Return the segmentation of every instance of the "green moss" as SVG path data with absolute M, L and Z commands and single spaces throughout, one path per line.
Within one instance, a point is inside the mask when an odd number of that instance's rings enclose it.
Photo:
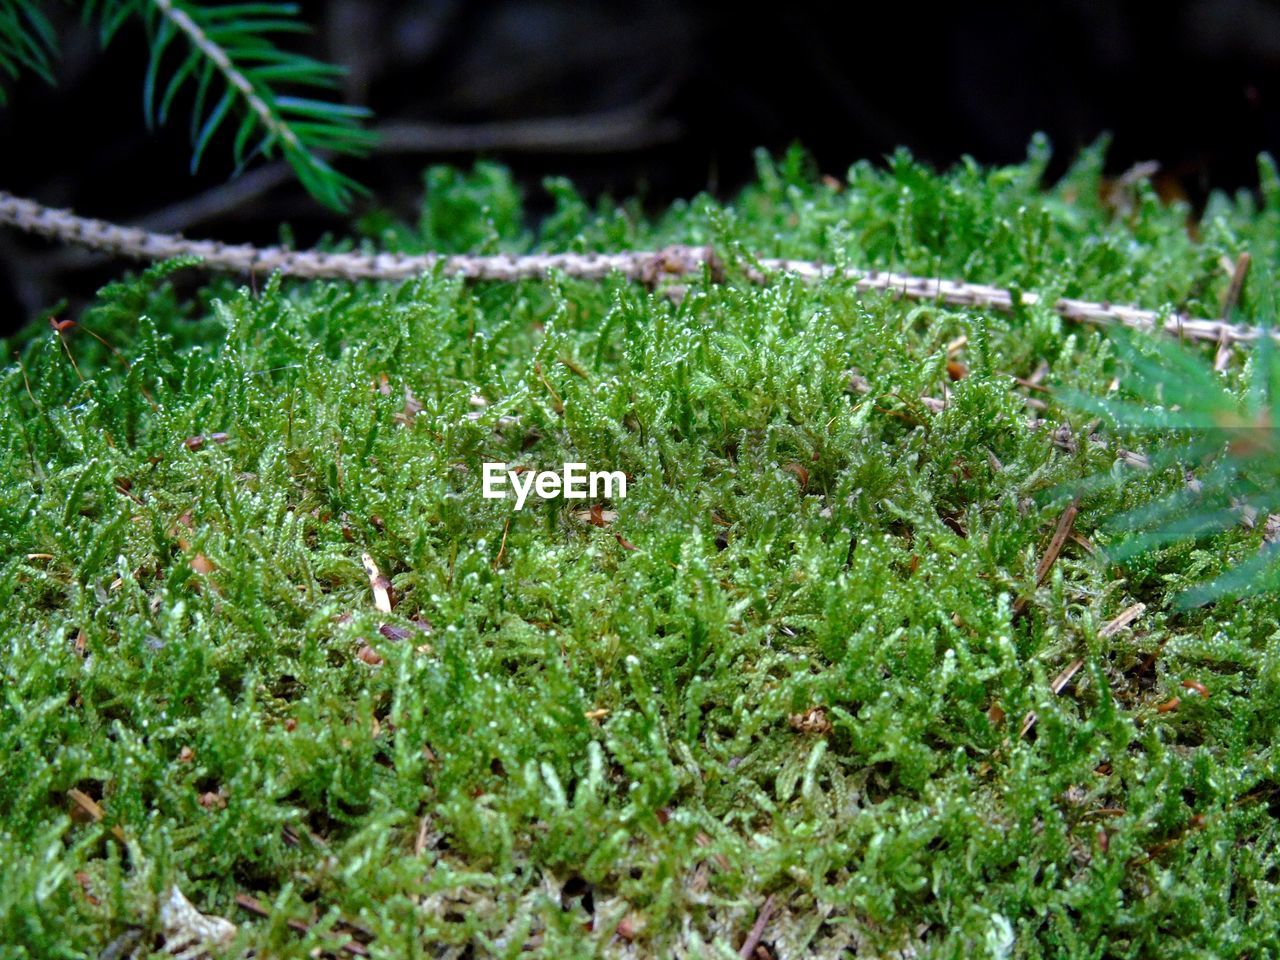
M 201 910 L 232 917 L 258 955 L 306 957 L 343 918 L 369 931 L 375 957 L 432 956 L 442 943 L 493 953 L 733 956 L 769 893 L 778 907 L 765 935 L 777 956 L 914 949 L 920 957 L 1273 957 L 1278 926 L 1275 740 L 1280 684 L 1274 595 L 1182 611 L 1175 593 L 1256 546 L 1260 532 L 1238 529 L 1205 544 L 1172 546 L 1120 568 L 1072 541 L 1039 590 L 1033 580 L 1068 486 L 1112 465 L 1105 448 L 1059 451 L 1045 429 L 1028 430 L 1023 378 L 1046 360 L 1049 386 L 1100 393 L 1119 368 L 1106 338 L 1035 306 L 1010 317 L 858 294 L 848 283 L 749 285 L 737 272 L 745 254 L 809 257 L 1213 314 L 1227 279 L 1218 261 L 1245 251 L 1274 264 L 1280 215 L 1273 167 L 1263 163 L 1264 203 L 1215 197 L 1193 241 L 1181 210 L 1137 186 L 1132 217 L 1116 218 L 1098 200 L 1097 150 L 1052 189 L 1041 185 L 1047 149 L 1037 142 L 1026 165 L 935 174 L 898 153 L 885 169 L 859 163 L 838 189 L 815 179 L 800 153 L 761 163 L 759 182 L 726 208 L 704 197 L 648 221 L 633 207 L 591 209 L 562 181 L 550 185 L 556 211 L 534 232 L 505 171 L 430 172 L 431 195 L 417 228 L 369 217 L 364 228 L 398 249 L 599 249 L 710 242 L 730 267 L 727 284 L 694 278 L 680 303 L 619 279 L 474 286 L 434 276 L 395 286 L 273 282 L 257 294 L 219 282 L 188 303 L 157 270 L 107 289 L 84 319 L 118 354 L 73 329 L 65 338 L 36 328 L 9 346 L 0 389 L 0 618 L 5 696 L 0 708 L 0 955 L 91 957 L 135 924 L 157 931 L 156 896 L 175 881 Z M 561 501 L 527 507 L 481 498 L 480 463 L 488 459 L 553 469 L 568 460 L 629 473 L 632 487 L 598 528 Z M 1172 478 L 1095 491 L 1084 499 L 1076 530 L 1106 546 L 1101 519 L 1154 498 Z M 915 401 L 947 384 L 947 347 L 960 336 L 966 373 L 941 414 Z M 389 617 L 374 609 L 363 552 L 391 579 L 398 604 Z M 73 821 L 73 787 L 102 803 L 104 823 Z M 1130 628 L 1105 636 L 1100 625 L 1139 600 L 1148 607 Z M 270 921 L 235 907 L 237 892 L 269 905 Z M 1084 663 L 1059 696 L 1050 683 L 1077 658 Z M 306 937 L 287 928 L 289 917 L 316 922 Z

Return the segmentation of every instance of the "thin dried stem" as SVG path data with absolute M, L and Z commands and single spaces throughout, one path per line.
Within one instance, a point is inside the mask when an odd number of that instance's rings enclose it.
M 688 275 L 709 268 L 715 277 L 722 267 L 709 249 L 673 245 L 662 250 L 591 253 L 460 255 L 297 251 L 278 246 L 259 247 L 198 240 L 85 218 L 0 191 L 0 223 L 58 241 L 134 259 L 154 261 L 186 256 L 198 256 L 207 270 L 253 275 L 274 272 L 296 277 L 359 280 L 403 280 L 435 271 L 467 280 L 508 282 L 542 278 L 553 272 L 580 279 L 601 280 L 614 274 L 650 284 L 663 277 Z M 751 282 L 763 283 L 785 274 L 811 282 L 839 276 L 853 282 L 859 290 L 885 292 L 916 300 L 1007 311 L 1043 302 L 1035 293 L 1014 293 L 996 286 L 942 278 L 925 278 L 885 272 L 844 269 L 813 261 L 771 258 L 758 260 L 745 271 Z M 1059 315 L 1076 322 L 1123 326 L 1141 330 L 1159 329 L 1181 337 L 1226 344 L 1251 342 L 1263 335 L 1259 328 L 1123 305 L 1061 297 L 1047 306 Z

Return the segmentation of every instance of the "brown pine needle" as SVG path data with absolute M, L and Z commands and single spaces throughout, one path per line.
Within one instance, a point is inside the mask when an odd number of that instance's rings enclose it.
M 500 566 L 505 554 L 505 548 L 509 531 L 510 523 L 510 518 L 505 522 L 499 551 L 492 564 L 492 569 L 496 572 Z
M 1146 611 L 1146 604 L 1139 602 L 1127 608 L 1111 620 L 1104 624 L 1097 634 L 1101 638 L 1111 638 L 1138 619 Z
M 1081 668 L 1084 662 L 1083 658 L 1077 658 L 1062 671 L 1051 684 L 1051 689 L 1055 695 L 1060 695 L 1062 691 Z
M 1226 321 L 1239 302 L 1251 263 L 1251 255 L 1246 252 L 1239 255 L 1231 272 L 1231 279 L 1228 287 L 1223 296 L 1221 318 Z
M 1054 534 L 1046 551 L 1036 569 L 1036 586 L 1042 585 L 1070 535 L 1074 521 L 1079 509 L 1079 502 L 1078 498 L 1068 505 L 1061 516 Z
M 87 794 L 77 788 L 70 788 L 68 792 L 68 796 L 76 806 L 95 823 L 100 823 L 105 817 L 105 812 L 99 803 Z M 125 833 L 120 825 L 116 824 L 110 830 L 111 834 L 123 845 L 126 841 Z
M 1052 538 L 1036 568 L 1035 575 L 1035 588 L 1043 584 L 1071 534 L 1073 525 L 1079 509 L 1079 499 L 1077 498 L 1068 505 L 1060 517 Z M 1029 603 L 1029 598 L 1024 595 L 1015 600 L 1013 611 L 1015 616 L 1023 615 Z
M 1068 665 L 1050 684 L 1050 688 L 1055 696 L 1060 695 L 1075 675 L 1079 672 L 1084 662 L 1083 658 L 1077 658 Z M 1018 737 L 1025 737 L 1039 719 L 1036 711 L 1029 711 L 1025 716 Z
M 775 897 L 771 894 L 766 899 L 760 910 L 756 921 L 739 951 L 739 957 L 748 960 L 754 952 L 762 937 L 775 908 Z
M 65 338 L 60 331 L 57 334 L 59 341 L 75 372 L 81 383 L 86 382 L 83 376 L 73 355 L 70 350 Z

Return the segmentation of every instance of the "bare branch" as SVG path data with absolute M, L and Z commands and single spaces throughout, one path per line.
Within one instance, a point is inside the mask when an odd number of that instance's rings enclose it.
M 245 274 L 281 273 L 304 278 L 403 280 L 437 270 L 466 280 L 509 282 L 546 277 L 551 271 L 586 280 L 600 280 L 614 274 L 653 284 L 660 278 L 688 275 L 708 268 L 718 276 L 723 266 L 707 248 L 676 246 L 648 252 L 460 255 L 296 251 L 277 246 L 259 247 L 198 240 L 85 218 L 0 191 L 0 223 L 54 240 L 134 259 L 155 261 L 184 256 L 198 256 L 207 270 Z M 838 268 L 814 261 L 763 258 L 745 271 L 751 282 L 764 283 L 779 275 L 792 275 L 809 282 L 838 277 L 852 281 L 860 291 L 882 291 L 918 301 L 1010 311 L 1015 307 L 1014 293 L 1000 287 L 957 280 Z M 1077 322 L 1128 327 L 1145 331 L 1160 329 L 1175 336 L 1219 343 L 1249 343 L 1263 335 L 1259 328 L 1123 305 L 1062 298 L 1046 305 L 1064 318 Z M 1016 305 L 1039 305 L 1043 299 L 1035 293 L 1020 293 Z M 1280 331 L 1271 333 L 1280 343 Z

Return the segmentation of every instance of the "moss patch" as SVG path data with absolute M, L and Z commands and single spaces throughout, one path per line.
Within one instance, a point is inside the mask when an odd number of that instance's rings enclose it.
M 807 257 L 1216 315 L 1226 256 L 1276 262 L 1280 189 L 1264 161 L 1264 201 L 1215 197 L 1191 238 L 1186 213 L 1138 184 L 1121 215 L 1100 200 L 1096 150 L 1050 190 L 1040 185 L 1047 151 L 1038 142 L 1023 166 L 932 173 L 900 153 L 885 168 L 859 163 L 838 186 L 818 180 L 799 153 L 761 165 L 759 182 L 726 207 L 703 197 L 649 221 L 631 207 L 590 209 L 565 183 L 550 183 L 556 211 L 534 232 L 503 170 L 435 171 L 419 225 L 370 216 L 361 226 L 387 249 L 611 249 L 710 243 L 727 266 L 727 283 L 696 277 L 679 299 L 620 280 L 471 286 L 434 276 L 395 286 L 272 282 L 257 292 L 218 282 L 190 301 L 175 295 L 160 268 L 107 289 L 82 324 L 113 342 L 37 329 L 7 347 L 0 398 L 0 636 L 5 694 L 0 710 L 0 955 L 90 957 L 139 926 L 143 946 L 158 944 L 158 899 L 175 882 L 200 909 L 238 922 L 238 951 L 297 958 L 355 937 L 375 956 L 735 955 L 767 895 L 776 906 L 762 937 L 772 956 L 829 955 L 1164 957 L 1269 955 L 1278 926 L 1275 741 L 1280 690 L 1275 597 L 1176 611 L 1172 596 L 1258 546 L 1256 529 L 1163 549 L 1120 568 L 1106 561 L 1098 522 L 1179 482 L 1178 471 L 1087 494 L 1064 552 L 1037 589 L 1035 575 L 1072 483 L 1113 467 L 1114 449 L 1085 442 L 1066 452 L 1027 417 L 1084 423 L 1018 383 L 1047 363 L 1044 386 L 1102 393 L 1121 368 L 1105 336 L 1034 307 L 1006 316 L 857 294 L 847 282 L 753 286 L 741 277 L 748 254 Z M 597 505 L 483 500 L 479 464 L 499 460 L 545 470 L 570 460 L 630 475 L 629 497 Z M 394 611 L 377 610 L 362 554 L 391 581 Z M 1125 628 L 1102 627 L 1138 602 L 1146 609 Z M 238 907 L 236 895 L 256 897 L 268 918 Z M 952 392 L 942 413 L 916 399 Z

